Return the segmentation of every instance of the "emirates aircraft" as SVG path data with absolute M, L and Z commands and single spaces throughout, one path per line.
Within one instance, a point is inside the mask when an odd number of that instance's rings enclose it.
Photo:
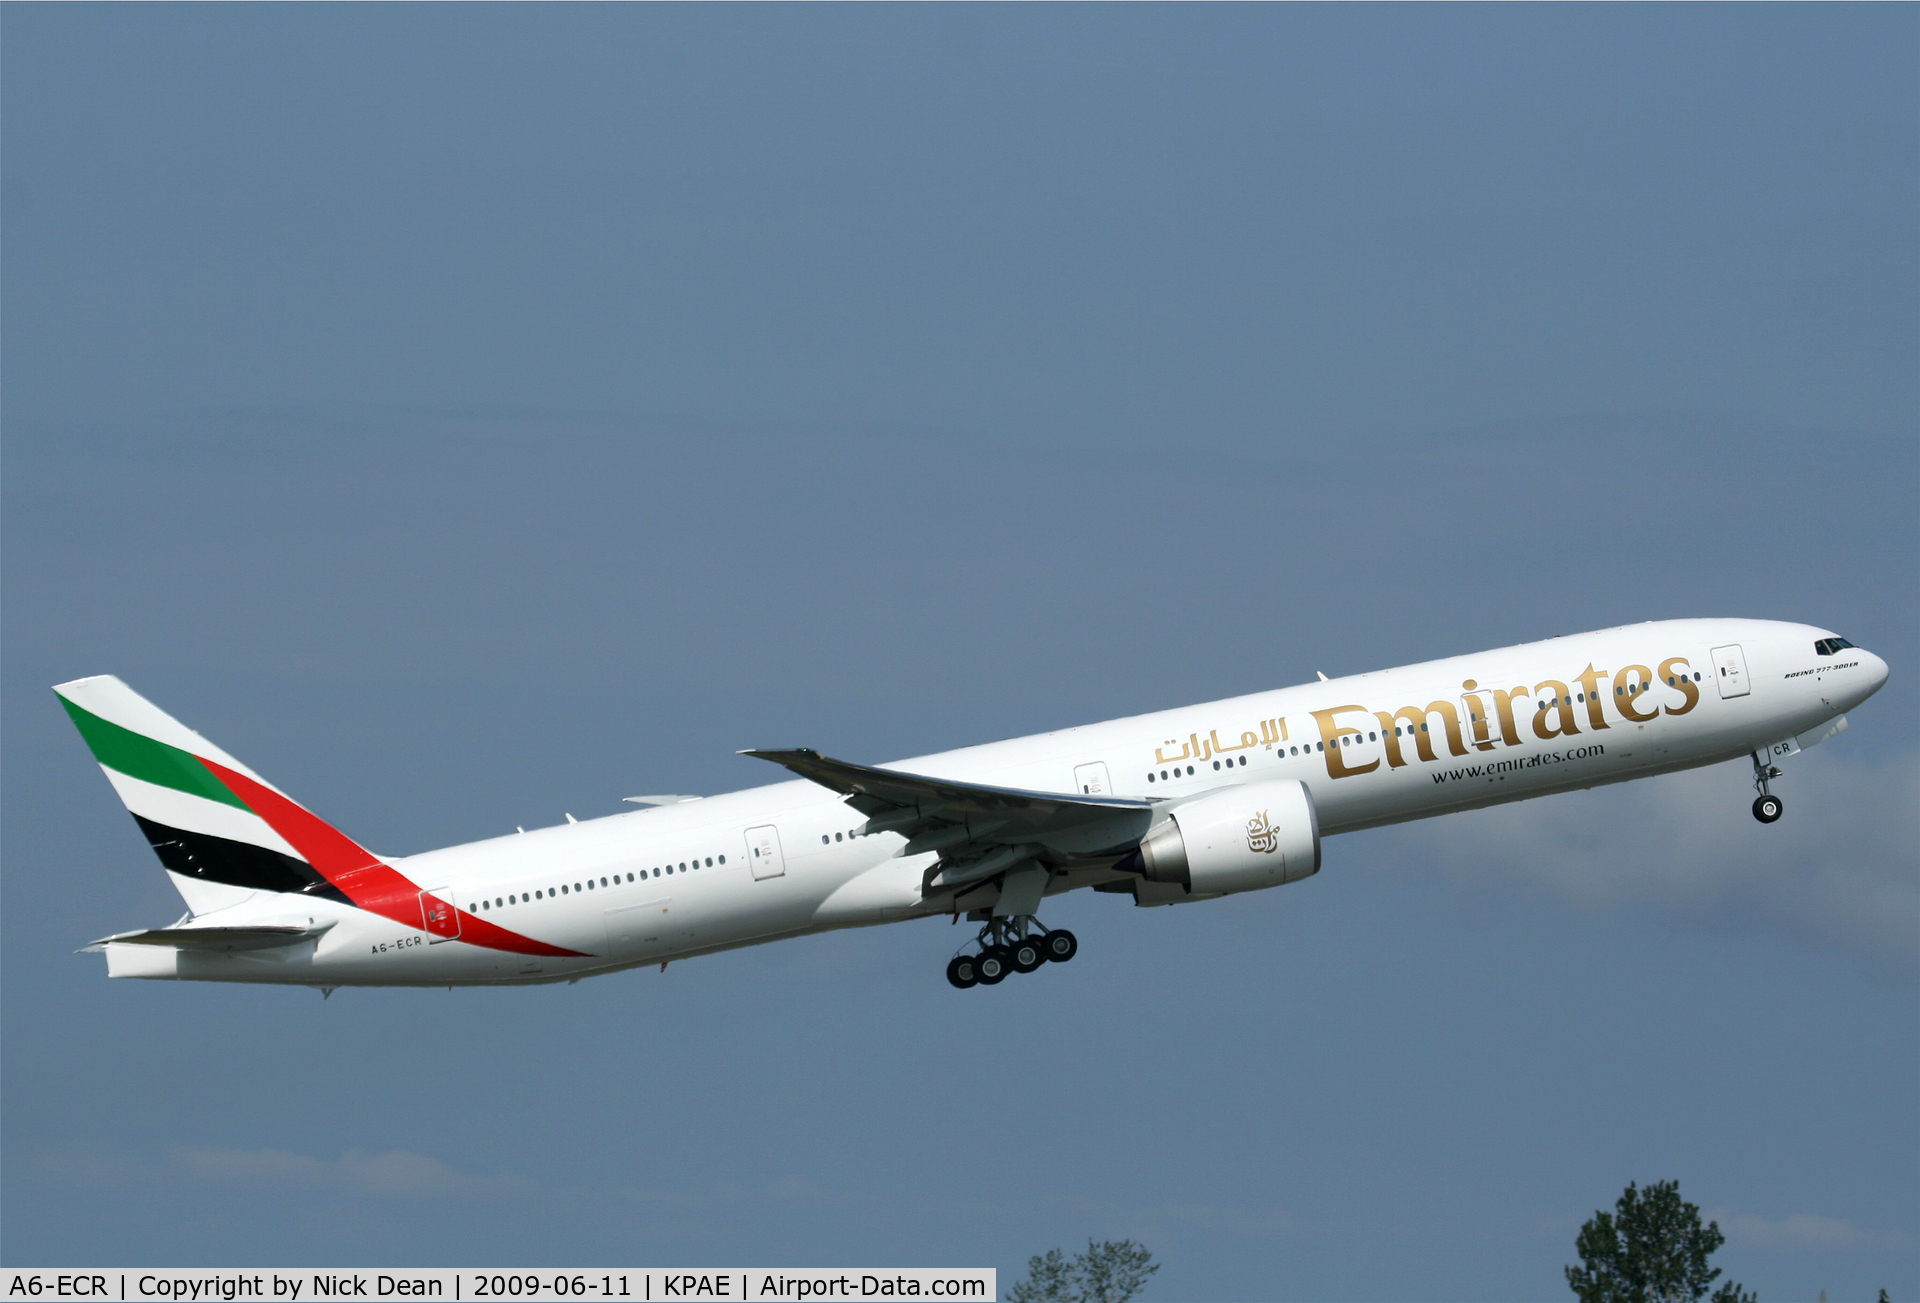
M 1320 871 L 1324 836 L 1742 759 L 1752 763 L 1757 820 L 1780 819 L 1779 762 L 1846 729 L 1846 715 L 1886 682 L 1886 662 L 1827 630 L 1789 622 L 1700 619 L 1645 623 L 1312 683 L 870 767 L 800 749 L 745 751 L 795 774 L 788 781 L 718 796 L 636 796 L 637 810 L 401 857 L 371 852 L 110 675 L 62 683 L 55 691 L 189 907 L 173 925 L 98 940 L 112 977 L 280 983 L 307 987 L 507 984 L 564 981 L 829 930 L 945 915 L 981 925 L 945 970 L 954 987 L 987 986 L 1076 956 L 1077 938 L 1038 919 L 1046 898 L 1083 887 L 1151 906 L 1192 903 L 1297 882 Z

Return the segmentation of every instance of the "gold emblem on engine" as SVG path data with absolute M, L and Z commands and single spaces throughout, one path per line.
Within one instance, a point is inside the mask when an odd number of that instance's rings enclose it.
M 1250 851 L 1258 853 L 1274 853 L 1278 847 L 1278 833 L 1271 827 L 1267 811 L 1262 811 L 1247 823 L 1247 838 Z

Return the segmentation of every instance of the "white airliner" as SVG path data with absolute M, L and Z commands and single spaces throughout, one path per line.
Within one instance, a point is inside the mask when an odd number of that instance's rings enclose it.
M 1886 682 L 1886 662 L 1826 630 L 1787 622 L 1697 619 L 1640 624 L 1340 678 L 869 767 L 798 749 L 745 752 L 790 769 L 798 779 L 724 795 L 629 797 L 640 809 L 403 857 L 372 854 L 110 675 L 72 681 L 54 689 L 189 906 L 173 926 L 104 937 L 109 976 L 308 985 L 478 985 L 561 981 L 834 929 L 961 913 L 982 926 L 946 969 L 953 986 L 989 985 L 1076 955 L 1074 935 L 1039 923 L 1044 898 L 1085 886 L 1148 905 L 1189 903 L 1299 881 L 1319 871 L 1323 836 L 1750 757 L 1762 824 L 1781 817 L 1777 762 L 1846 729 L 1846 715 Z

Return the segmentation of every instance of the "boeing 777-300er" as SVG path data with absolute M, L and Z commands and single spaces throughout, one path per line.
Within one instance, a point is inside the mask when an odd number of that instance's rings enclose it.
M 1334 679 L 868 767 L 801 749 L 744 752 L 792 771 L 794 779 L 721 796 L 635 796 L 636 810 L 402 857 L 372 853 L 110 675 L 63 683 L 54 690 L 187 903 L 188 913 L 171 926 L 103 938 L 109 976 L 335 986 L 512 984 L 562 981 L 835 929 L 949 914 L 981 925 L 946 969 L 953 986 L 989 985 L 1076 955 L 1076 937 L 1038 921 L 1045 898 L 1085 886 L 1148 906 L 1194 902 L 1301 881 L 1320 870 L 1323 836 L 1748 758 L 1762 824 L 1781 818 L 1778 762 L 1835 735 L 1887 678 L 1886 662 L 1827 630 L 1793 623 L 1699 619 L 1645 623 Z

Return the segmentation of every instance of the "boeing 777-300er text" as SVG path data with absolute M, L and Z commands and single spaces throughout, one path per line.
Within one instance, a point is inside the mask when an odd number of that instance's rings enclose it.
M 1886 662 L 1826 630 L 1794 623 L 1701 619 L 1646 623 L 1308 684 L 869 767 L 799 749 L 746 751 L 794 773 L 796 779 L 715 797 L 635 796 L 636 810 L 402 857 L 373 854 L 110 675 L 71 681 L 54 690 L 189 906 L 174 925 L 99 940 L 111 976 L 341 986 L 548 983 L 841 928 L 960 913 L 982 926 L 946 969 L 954 986 L 988 985 L 1076 955 L 1074 935 L 1039 923 L 1044 898 L 1081 887 L 1132 897 L 1137 906 L 1188 903 L 1300 881 L 1319 871 L 1324 836 L 1749 757 L 1762 824 L 1781 818 L 1777 762 L 1846 729 L 1846 715 L 1885 683 Z

